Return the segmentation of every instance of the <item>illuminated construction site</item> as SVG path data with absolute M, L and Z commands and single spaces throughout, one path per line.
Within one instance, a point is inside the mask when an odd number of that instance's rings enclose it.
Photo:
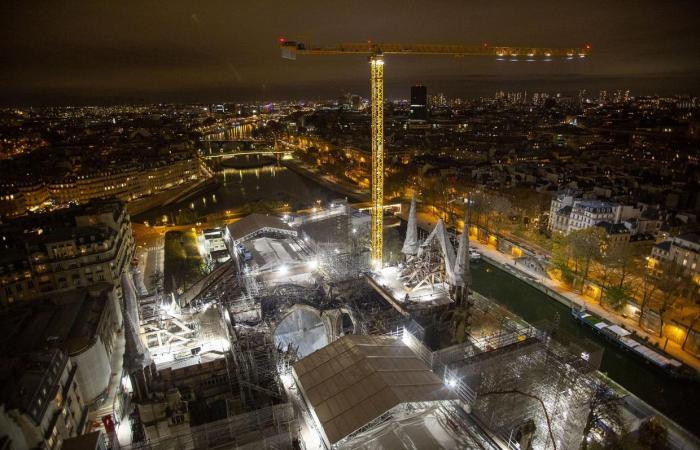
M 411 203 L 400 265 L 384 265 L 383 142 L 383 79 L 385 54 L 422 54 L 465 56 L 584 57 L 590 48 L 573 49 L 355 44 L 311 48 L 281 39 L 282 56 L 293 59 L 299 54 L 361 54 L 370 59 L 372 120 L 371 214 L 363 213 L 342 200 L 301 216 L 252 214 L 219 230 L 207 230 L 227 248 L 230 258 L 217 258 L 218 264 L 211 273 L 176 298 L 136 288 L 126 289 L 128 369 L 136 408 L 131 417 L 133 448 L 271 448 L 340 449 L 401 448 L 555 449 L 578 448 L 589 416 L 588 402 L 597 385 L 594 376 L 602 352 L 593 347 L 568 346 L 552 339 L 556 326 L 534 327 L 471 290 L 469 237 L 449 233 L 442 220 L 426 232 L 417 228 L 415 197 Z
M 552 327 L 535 328 L 480 295 L 470 292 L 469 242 L 467 235 L 451 236 L 440 222 L 428 234 L 416 227 L 414 202 L 410 207 L 402 264 L 372 273 L 370 252 L 358 242 L 358 235 L 372 224 L 368 215 L 341 201 L 313 214 L 291 218 L 253 214 L 221 230 L 232 258 L 215 269 L 196 294 L 179 296 L 188 303 L 132 288 L 126 290 L 128 365 L 135 409 L 130 418 L 134 442 L 128 448 L 358 448 L 529 448 L 576 448 L 588 415 L 587 401 L 597 384 L 591 374 L 600 360 L 596 348 L 568 348 L 551 340 Z

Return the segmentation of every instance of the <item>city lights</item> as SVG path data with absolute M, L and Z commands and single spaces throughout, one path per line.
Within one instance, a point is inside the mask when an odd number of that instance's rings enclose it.
M 79 8 L 52 2 L 13 4 L 4 28 L 0 116 L 0 376 L 0 431 L 10 448 L 314 448 L 459 449 L 700 448 L 698 373 L 700 369 L 700 115 L 697 8 L 692 2 L 636 2 L 634 10 L 615 1 L 573 8 L 549 2 L 447 2 L 439 7 L 408 1 L 400 5 L 308 4 L 258 2 L 242 9 L 232 2 L 203 3 L 196 8 L 142 4 Z M 465 18 L 479 19 L 466 35 Z

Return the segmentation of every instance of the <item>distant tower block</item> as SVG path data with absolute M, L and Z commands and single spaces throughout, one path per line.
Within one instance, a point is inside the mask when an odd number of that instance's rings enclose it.
M 426 121 L 428 117 L 428 111 L 427 88 L 422 85 L 411 86 L 411 97 L 409 118 L 412 120 Z
M 406 236 L 402 249 L 402 253 L 407 257 L 411 256 L 415 256 L 418 252 L 419 245 L 417 228 L 416 207 L 415 193 L 412 198 L 409 212 Z

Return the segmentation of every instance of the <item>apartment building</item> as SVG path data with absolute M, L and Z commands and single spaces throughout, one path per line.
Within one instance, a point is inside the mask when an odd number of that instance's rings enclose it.
M 552 199 L 550 206 L 550 215 L 548 225 L 550 230 L 566 234 L 571 232 L 596 226 L 601 223 L 614 224 L 619 224 L 625 221 L 638 224 L 641 216 L 641 210 L 633 206 L 613 203 L 599 200 L 578 198 L 569 193 L 563 193 Z
M 672 238 L 653 246 L 651 255 L 654 260 L 659 261 L 671 261 L 679 265 L 685 274 L 695 277 L 700 275 L 700 233 L 694 232 L 690 232 Z
M 0 353 L 4 355 L 14 355 L 34 352 L 45 349 L 59 349 L 69 357 L 72 363 L 77 367 L 75 376 L 86 404 L 90 404 L 102 395 L 108 387 L 112 371 L 112 354 L 119 349 L 117 345 L 117 332 L 122 326 L 122 319 L 118 301 L 112 293 L 112 287 L 108 284 L 49 295 L 29 302 L 14 304 L 0 312 L 0 326 L 4 333 L 0 340 Z
M 0 225 L 0 307 L 55 292 L 90 286 L 97 283 L 107 283 L 113 286 L 115 295 L 121 300 L 120 276 L 126 271 L 133 254 L 134 244 L 131 232 L 131 223 L 124 204 L 116 199 L 94 200 L 85 204 L 40 215 L 27 215 Z
M 175 156 L 161 161 L 113 165 L 103 168 L 86 167 L 75 173 L 59 176 L 37 176 L 32 183 L 13 183 L 0 186 L 0 214 L 7 216 L 16 216 L 48 205 L 57 206 L 88 202 L 93 199 L 115 197 L 123 201 L 129 201 L 156 193 L 201 178 L 200 163 L 196 156 Z
M 4 442 L 3 448 L 18 450 L 38 448 L 51 449 L 60 449 L 63 441 L 81 434 L 85 427 L 87 416 L 87 409 L 76 374 L 77 366 L 63 351 L 55 348 L 47 350 L 41 350 L 15 356 L 4 356 L 0 362 L 0 442 Z

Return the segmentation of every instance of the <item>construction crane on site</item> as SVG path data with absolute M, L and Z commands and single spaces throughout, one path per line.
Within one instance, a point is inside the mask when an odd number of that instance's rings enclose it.
M 530 61 L 540 57 L 546 61 L 556 57 L 564 57 L 570 59 L 587 57 L 592 47 L 588 45 L 578 48 L 540 48 L 521 46 L 492 46 L 485 44 L 476 46 L 431 44 L 364 43 L 352 43 L 321 47 L 308 46 L 303 43 L 280 38 L 279 42 L 283 58 L 295 60 L 298 54 L 307 55 L 363 55 L 369 57 L 370 69 L 371 91 L 370 101 L 371 105 L 371 227 L 370 250 L 372 267 L 376 269 L 383 267 L 383 211 L 384 159 L 384 86 L 384 55 L 446 55 L 459 57 L 464 56 L 488 56 L 512 60 L 524 59 Z

